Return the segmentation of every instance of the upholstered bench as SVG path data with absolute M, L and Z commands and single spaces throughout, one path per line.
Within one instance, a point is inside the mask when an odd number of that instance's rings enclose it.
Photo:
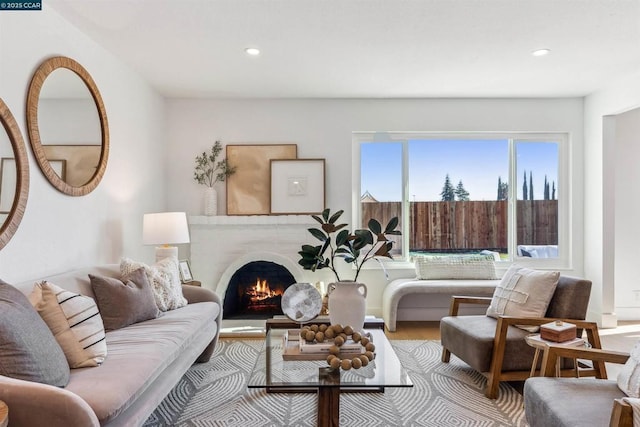
M 416 320 L 425 321 L 432 320 L 437 321 L 448 314 L 452 295 L 479 296 L 491 297 L 500 280 L 472 279 L 441 279 L 421 280 L 414 278 L 412 279 L 397 279 L 388 284 L 383 292 L 382 305 L 383 319 L 389 331 L 395 331 L 397 320 Z M 477 314 L 485 314 L 487 307 L 470 306 L 462 310 L 466 315 Z

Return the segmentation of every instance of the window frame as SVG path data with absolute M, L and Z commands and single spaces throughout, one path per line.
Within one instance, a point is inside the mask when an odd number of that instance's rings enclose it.
M 408 144 L 410 140 L 428 139 L 472 139 L 476 140 L 487 139 L 504 139 L 508 141 L 509 183 L 518 182 L 516 149 L 517 143 L 547 143 L 552 142 L 558 144 L 558 180 L 557 184 L 558 216 L 558 258 L 538 258 L 522 257 L 517 255 L 516 211 L 517 194 L 518 190 L 517 186 L 509 185 L 508 208 L 508 260 L 500 261 L 496 265 L 506 268 L 512 263 L 544 269 L 554 269 L 571 270 L 573 265 L 572 230 L 571 220 L 573 209 L 571 170 L 571 140 L 569 132 L 421 132 L 417 131 L 383 132 L 357 131 L 352 133 L 352 224 L 361 224 L 361 209 L 360 198 L 363 190 L 361 186 L 361 144 L 366 143 L 402 143 L 402 235 L 407 237 L 409 228 L 409 163 Z M 408 268 L 414 266 L 409 256 L 409 240 L 403 236 L 402 243 L 402 255 L 390 260 L 384 260 L 385 268 Z M 379 263 L 367 263 L 372 268 L 380 268 Z

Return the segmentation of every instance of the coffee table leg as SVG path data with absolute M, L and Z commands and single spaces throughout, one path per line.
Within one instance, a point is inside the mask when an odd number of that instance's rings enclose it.
M 318 404 L 317 423 L 318 427 L 339 427 L 339 418 L 340 412 L 339 408 L 340 396 L 340 374 L 339 370 L 333 370 L 329 368 L 319 368 L 319 376 L 320 384 L 331 385 L 338 385 L 336 386 L 327 386 L 318 388 Z

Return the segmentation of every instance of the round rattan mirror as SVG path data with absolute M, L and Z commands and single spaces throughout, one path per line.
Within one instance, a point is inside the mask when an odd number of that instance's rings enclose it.
M 0 98 L 0 119 L 3 129 L 0 129 L 0 250 L 6 245 L 15 233 L 22 219 L 27 203 L 29 184 L 28 158 L 27 157 L 25 143 L 14 117 L 4 102 Z
M 78 62 L 66 57 L 54 57 L 44 61 L 35 72 L 29 87 L 27 101 L 27 124 L 30 143 L 40 169 L 52 185 L 61 192 L 73 196 L 83 196 L 94 190 L 102 179 L 106 168 L 109 149 L 108 123 L 105 108 L 99 91 L 91 76 Z

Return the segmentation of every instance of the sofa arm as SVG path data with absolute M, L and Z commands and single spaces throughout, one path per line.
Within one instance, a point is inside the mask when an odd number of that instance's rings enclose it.
M 91 407 L 82 399 L 73 393 L 62 388 L 39 383 L 0 376 L 0 399 L 6 403 L 9 409 L 10 427 L 49 426 L 47 427 L 92 426 L 99 427 L 100 423 Z
M 220 298 L 214 291 L 204 288 L 195 286 L 187 285 L 182 286 L 183 295 L 187 300 L 191 304 L 201 302 L 209 302 L 211 301 L 216 302 L 222 307 Z
M 187 300 L 189 304 L 193 304 L 201 302 L 214 302 L 218 304 L 220 308 L 220 312 L 217 318 L 216 317 L 217 331 L 215 337 L 196 360 L 197 363 L 205 363 L 209 361 L 212 355 L 219 338 L 222 316 L 222 311 L 223 307 L 221 299 L 214 291 L 200 287 L 188 285 L 182 285 L 183 295 Z

